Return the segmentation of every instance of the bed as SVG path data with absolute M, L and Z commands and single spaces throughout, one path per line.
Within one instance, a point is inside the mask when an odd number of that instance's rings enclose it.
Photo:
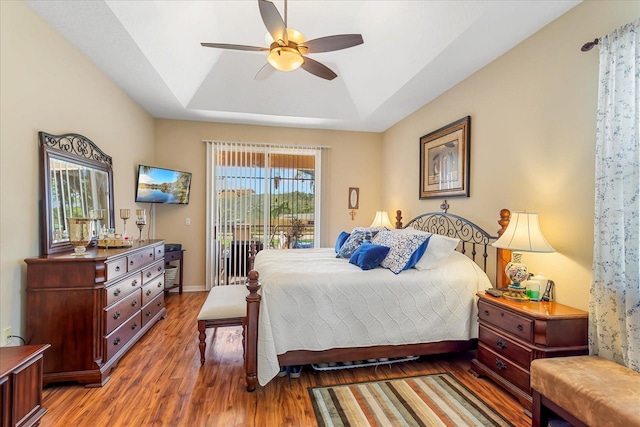
M 300 250 L 265 250 L 258 253 L 248 277 L 247 316 L 245 326 L 245 368 L 247 391 L 253 391 L 258 383 L 264 386 L 277 375 L 280 366 L 412 356 L 462 351 L 474 348 L 477 344 L 477 307 L 475 294 L 492 286 L 486 273 L 489 259 L 496 259 L 494 272 L 500 272 L 510 255 L 489 246 L 508 226 L 509 210 L 502 210 L 499 222 L 501 228 L 495 237 L 466 219 L 447 213 L 427 213 L 414 218 L 403 228 L 401 212 L 397 211 L 395 231 L 384 230 L 372 242 L 381 241 L 385 238 L 405 239 L 397 236 L 431 233 L 446 237 L 427 237 L 426 251 L 438 249 L 436 242 L 456 239 L 455 251 L 427 268 L 411 268 L 398 272 L 391 266 L 366 270 L 344 258 L 337 258 L 338 247 Z M 502 274 L 496 273 L 497 287 L 503 287 L 506 282 Z M 426 254 L 419 259 L 428 259 Z

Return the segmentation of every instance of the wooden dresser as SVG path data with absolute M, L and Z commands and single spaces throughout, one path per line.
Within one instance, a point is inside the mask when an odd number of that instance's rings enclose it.
M 530 386 L 530 364 L 534 359 L 588 354 L 587 336 L 588 320 L 588 313 L 584 311 L 553 302 L 516 302 L 501 298 L 496 298 L 482 292 L 478 293 L 479 341 L 477 355 L 472 361 L 471 370 L 478 375 L 485 375 L 512 393 L 529 412 L 532 406 L 532 394 Z
M 0 427 L 21 426 L 30 426 L 39 425 L 41 419 L 47 411 L 42 405 L 43 352 L 50 347 L 46 344 L 40 345 L 8 347 L 0 347 Z
M 164 242 L 160 240 L 152 240 L 139 243 L 135 242 L 133 247 L 111 249 L 89 248 L 85 257 L 78 257 L 65 253 L 26 259 L 27 271 L 27 344 L 51 343 L 44 360 L 44 383 L 73 381 L 92 386 L 102 386 L 108 381 L 111 370 L 122 356 L 161 318 L 167 316 L 164 304 Z

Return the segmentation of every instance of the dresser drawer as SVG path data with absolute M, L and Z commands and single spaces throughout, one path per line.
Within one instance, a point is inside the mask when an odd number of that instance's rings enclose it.
M 477 352 L 477 359 L 490 369 L 509 382 L 527 393 L 530 393 L 530 380 L 529 371 L 523 369 L 516 364 L 501 355 L 495 353 L 481 343 L 480 342 Z
M 529 342 L 533 342 L 533 330 L 534 322 L 533 320 L 519 315 L 510 311 L 488 304 L 480 300 L 478 305 L 479 311 L 479 318 L 481 322 L 485 322 L 510 333 Z
M 111 261 L 106 262 L 107 275 L 106 280 L 109 281 L 113 280 L 121 276 L 127 272 L 127 259 L 128 258 L 124 257 L 119 259 Z
M 154 279 L 148 283 L 143 286 L 142 291 L 142 306 L 144 306 L 150 302 L 158 293 L 163 293 L 164 289 L 164 276 L 159 276 Z
M 136 273 L 105 288 L 106 294 L 106 306 L 109 306 L 135 291 L 140 289 L 142 282 L 142 278 L 141 273 Z
M 144 269 L 142 273 L 143 284 L 145 284 L 156 277 L 164 272 L 164 261 L 159 261 L 151 266 Z
M 141 312 L 137 311 L 135 315 L 130 318 L 118 328 L 110 334 L 105 337 L 105 344 L 106 360 L 110 359 L 119 351 L 126 346 L 126 345 L 138 332 L 142 326 Z
M 155 260 L 159 260 L 164 259 L 164 255 L 165 253 L 164 249 L 164 245 L 159 245 L 154 248 L 154 258 Z
M 151 302 L 142 309 L 142 326 L 144 327 L 147 323 L 153 319 L 164 306 L 164 292 L 162 292 L 154 298 Z
M 127 265 L 128 271 L 133 271 L 146 265 L 154 261 L 154 247 L 149 247 L 151 248 L 146 248 L 128 256 L 127 257 Z
M 482 325 L 479 326 L 479 341 L 494 352 L 516 363 L 528 372 L 532 358 L 532 351 L 516 342 L 498 334 Z
M 108 334 L 119 327 L 124 322 L 128 319 L 137 311 L 141 309 L 141 291 L 138 289 L 137 291 L 130 294 L 117 303 L 106 309 L 105 308 L 106 322 L 106 333 Z

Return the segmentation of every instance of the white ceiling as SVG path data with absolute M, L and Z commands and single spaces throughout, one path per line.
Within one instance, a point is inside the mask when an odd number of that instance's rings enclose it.
M 300 69 L 293 72 L 274 72 L 266 80 L 256 81 L 253 77 L 266 62 L 266 52 L 232 51 L 201 47 L 200 42 L 240 44 L 267 47 L 264 27 L 256 0 L 176 1 L 26 0 L 32 8 L 154 117 L 206 121 L 380 132 L 385 130 L 510 49 L 581 1 L 504 0 L 492 1 L 405 1 L 401 0 L 333 1 L 291 0 L 288 5 L 288 26 L 302 32 L 308 40 L 335 34 L 361 33 L 365 44 L 345 50 L 308 55 L 333 69 L 339 77 L 327 82 Z M 274 0 L 278 10 L 284 15 L 284 0 Z

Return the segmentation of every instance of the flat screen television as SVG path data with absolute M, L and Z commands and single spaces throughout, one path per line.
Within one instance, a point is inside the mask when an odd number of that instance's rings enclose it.
M 136 187 L 136 202 L 145 203 L 180 204 L 189 204 L 190 188 L 192 173 L 143 165 L 139 165 Z

